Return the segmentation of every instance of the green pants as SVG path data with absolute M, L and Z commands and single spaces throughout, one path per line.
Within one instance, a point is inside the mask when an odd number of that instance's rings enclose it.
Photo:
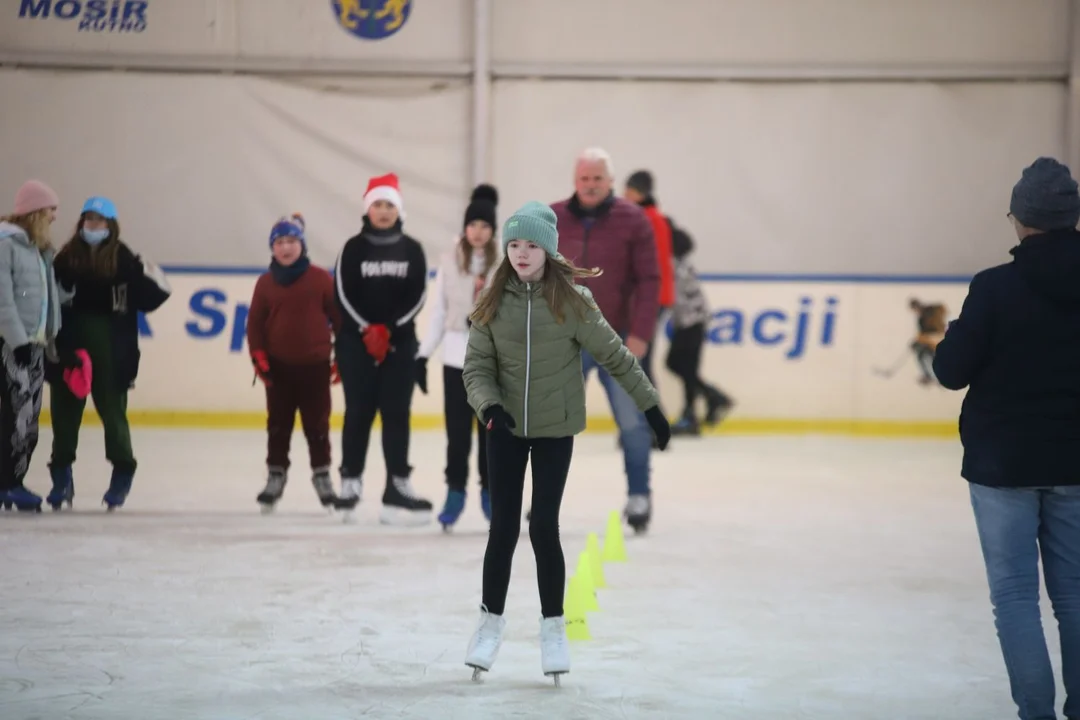
M 86 350 L 91 358 L 92 368 L 91 398 L 104 426 L 106 457 L 116 470 L 134 473 L 136 464 L 132 449 L 130 431 L 127 416 L 127 388 L 118 387 L 113 366 L 110 332 L 110 317 L 82 315 L 74 320 L 72 329 L 77 347 Z M 63 382 L 51 385 L 50 405 L 53 436 L 51 465 L 60 468 L 71 466 L 75 462 L 80 428 L 87 399 L 78 399 Z

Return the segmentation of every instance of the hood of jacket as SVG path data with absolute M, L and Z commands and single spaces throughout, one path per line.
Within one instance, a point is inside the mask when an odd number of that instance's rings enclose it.
M 1010 251 L 1014 258 L 1015 267 L 1034 292 L 1051 298 L 1057 301 L 1073 303 L 1080 302 L 1080 232 L 1071 229 L 1053 231 L 1028 237 Z
M 21 227 L 12 223 L 4 221 L 0 221 L 0 238 L 11 237 L 15 240 L 25 245 L 30 246 L 30 239 L 25 230 Z

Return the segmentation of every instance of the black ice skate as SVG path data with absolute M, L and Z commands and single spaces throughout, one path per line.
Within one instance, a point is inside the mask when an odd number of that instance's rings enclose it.
M 287 481 L 287 474 L 284 468 L 276 466 L 270 466 L 268 469 L 268 475 L 266 485 L 262 492 L 257 496 L 257 502 L 260 504 L 263 514 L 268 514 L 272 512 L 276 504 L 283 495 L 283 491 Z
M 649 495 L 630 495 L 627 504 L 624 513 L 628 523 L 637 534 L 641 534 L 647 531 L 651 518 L 651 499 Z
M 412 526 L 425 525 L 431 522 L 433 506 L 431 502 L 418 496 L 414 491 L 409 477 L 402 477 L 390 476 L 382 500 L 382 510 L 380 516 L 380 522 L 384 524 Z

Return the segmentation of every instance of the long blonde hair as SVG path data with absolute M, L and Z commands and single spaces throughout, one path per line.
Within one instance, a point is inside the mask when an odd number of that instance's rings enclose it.
M 40 250 L 44 251 L 53 249 L 50 232 L 49 209 L 45 208 L 27 214 L 19 215 L 11 215 L 0 217 L 0 221 L 8 222 L 21 228 L 26 232 L 32 244 Z
M 564 311 L 568 306 L 573 309 L 578 318 L 582 319 L 588 311 L 596 307 L 576 289 L 574 279 L 584 277 L 597 277 L 603 273 L 599 268 L 586 269 L 577 267 L 561 256 L 556 257 L 548 256 L 546 260 L 546 267 L 542 280 L 542 292 L 555 319 L 560 324 L 565 320 Z M 488 324 L 495 317 L 507 284 L 516 274 L 509 258 L 504 256 L 493 277 L 489 288 L 482 294 L 470 316 L 471 321 L 480 324 Z

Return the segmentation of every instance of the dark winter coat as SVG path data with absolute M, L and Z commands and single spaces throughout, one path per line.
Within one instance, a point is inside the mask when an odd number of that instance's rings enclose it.
M 111 320 L 111 343 L 117 386 L 126 389 L 133 386 L 138 374 L 140 361 L 138 313 L 153 312 L 169 298 L 171 291 L 161 269 L 144 261 L 121 241 L 117 259 L 117 271 L 115 277 L 107 279 L 97 277 L 89 270 L 77 270 L 71 266 L 67 255 L 61 253 L 56 257 L 55 270 L 58 284 L 65 290 L 74 292 L 74 297 L 61 307 L 62 323 L 56 345 L 62 362 L 78 348 L 77 331 L 80 315 L 108 315 Z M 62 366 L 50 364 L 46 370 L 49 382 L 62 381 Z M 71 242 L 83 242 L 80 238 Z
M 1029 237 L 1011 251 L 1013 262 L 979 272 L 973 279 L 959 318 L 950 325 L 943 340 L 937 346 L 933 368 L 942 386 L 956 391 L 969 386 L 960 417 L 960 433 L 964 448 L 962 476 L 972 482 L 989 486 L 1026 487 L 1080 484 L 1080 233 L 1069 229 Z
M 640 207 L 622 198 L 610 197 L 594 210 L 588 211 L 581 207 L 575 194 L 571 199 L 553 204 L 559 235 L 559 253 L 580 267 L 600 267 L 604 273 L 598 277 L 581 279 L 578 283 L 588 288 L 607 321 L 622 335 L 630 334 L 646 341 L 652 340 L 658 324 L 660 277 L 657 249 L 651 223 Z

